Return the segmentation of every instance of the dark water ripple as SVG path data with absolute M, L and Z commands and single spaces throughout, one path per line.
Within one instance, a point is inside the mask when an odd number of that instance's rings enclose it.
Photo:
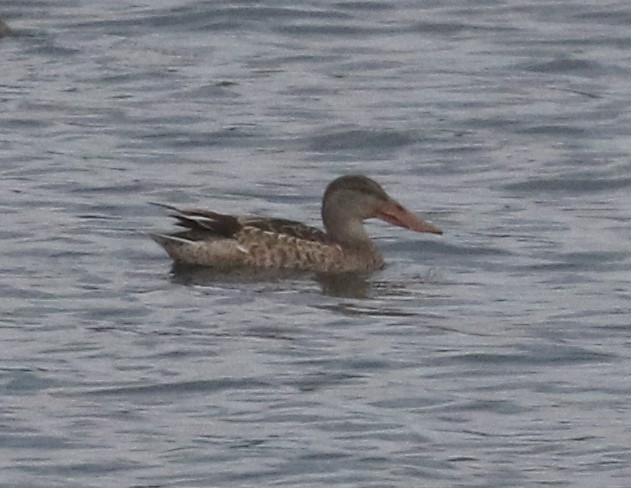
M 297 2 L 86 2 L 4 2 L 1 14 L 12 34 L 0 39 L 0 128 L 0 272 L 0 467 L 2 487 L 169 486 L 517 487 L 521 486 L 626 487 L 631 476 L 629 357 L 631 170 L 629 163 L 629 2 L 405 2 L 309 0 Z M 145 234 L 169 226 L 154 202 L 207 206 L 219 211 L 278 215 L 318 225 L 322 188 L 336 176 L 350 171 L 371 174 L 405 205 L 426 215 L 446 231 L 442 238 L 418 236 L 376 222 L 367 225 L 390 265 L 375 276 L 327 278 L 295 273 L 220 274 L 198 269 L 176 269 Z
M 560 175 L 556 178 L 550 177 L 515 183 L 506 186 L 507 191 L 521 192 L 525 192 L 530 194 L 542 192 L 548 193 L 561 192 L 566 192 L 574 195 L 579 193 L 603 192 L 608 193 L 631 186 L 631 177 L 627 178 L 605 178 L 594 173 L 591 177 L 573 174 L 575 175 Z

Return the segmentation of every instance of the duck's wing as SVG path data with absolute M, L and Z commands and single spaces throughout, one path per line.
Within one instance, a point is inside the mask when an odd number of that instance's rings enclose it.
M 171 215 L 178 220 L 177 225 L 188 229 L 179 236 L 194 240 L 203 240 L 215 238 L 230 238 L 235 239 L 242 230 L 249 228 L 254 228 L 268 233 L 291 237 L 302 240 L 328 244 L 332 242 L 329 236 L 320 229 L 306 225 L 300 222 L 286 219 L 246 216 L 237 216 L 219 213 L 207 210 L 182 208 L 161 204 L 154 204 L 169 210 Z
M 194 241 L 222 238 L 233 238 L 241 230 L 243 226 L 237 217 L 205 210 L 186 208 L 181 208 L 169 205 L 158 203 L 152 203 L 168 210 L 170 215 L 177 220 L 177 225 L 187 230 L 172 235 Z
M 254 227 L 263 231 L 275 234 L 292 237 L 302 240 L 328 244 L 333 243 L 328 235 L 320 229 L 306 225 L 300 222 L 291 220 L 274 218 L 248 217 L 241 220 L 244 226 Z

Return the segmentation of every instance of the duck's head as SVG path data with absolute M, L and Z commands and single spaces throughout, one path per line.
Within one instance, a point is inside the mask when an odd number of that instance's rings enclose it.
M 378 183 L 362 175 L 347 175 L 336 179 L 328 185 L 323 198 L 322 209 L 322 216 L 324 225 L 328 233 L 339 242 L 360 245 L 369 241 L 363 229 L 363 221 L 372 218 L 378 218 L 391 224 L 419 232 L 442 234 L 442 230 L 428 222 L 424 221 L 388 195 Z

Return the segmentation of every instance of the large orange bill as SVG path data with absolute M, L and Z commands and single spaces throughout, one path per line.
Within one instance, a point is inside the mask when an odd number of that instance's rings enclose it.
M 386 205 L 378 211 L 376 217 L 381 219 L 391 224 L 412 230 L 418 232 L 422 232 L 438 234 L 444 233 L 441 229 L 428 222 L 421 219 L 398 203 L 397 202 L 393 202 Z

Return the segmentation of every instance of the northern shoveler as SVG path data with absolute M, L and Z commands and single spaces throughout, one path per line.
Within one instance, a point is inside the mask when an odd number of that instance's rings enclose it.
M 178 221 L 177 224 L 187 230 L 171 234 L 151 234 L 152 238 L 163 247 L 172 259 L 179 264 L 204 266 L 222 269 L 242 267 L 303 270 L 328 273 L 334 272 L 370 272 L 384 267 L 384 260 L 364 230 L 363 221 L 370 218 L 378 218 L 395 225 L 419 232 L 442 234 L 440 229 L 416 216 L 387 194 L 378 183 L 362 175 L 347 175 L 336 179 L 327 186 L 322 203 L 322 218 L 325 231 L 291 220 L 246 216 L 232 216 L 205 210 L 187 209 L 164 205 Z

